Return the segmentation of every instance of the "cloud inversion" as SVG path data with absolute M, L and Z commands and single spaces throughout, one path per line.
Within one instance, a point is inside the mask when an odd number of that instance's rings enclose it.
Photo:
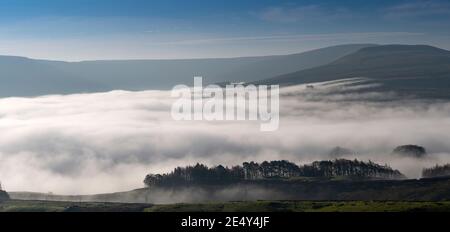
M 342 92 L 342 87 L 330 84 L 318 86 L 313 90 L 298 86 L 282 89 L 280 101 L 280 129 L 275 132 L 259 132 L 259 121 L 174 121 L 170 116 L 171 103 L 176 99 L 170 98 L 170 91 L 147 91 L 137 92 L 115 91 L 104 93 L 28 98 L 0 98 L 0 180 L 9 191 L 24 191 L 53 192 L 63 194 L 82 194 L 121 191 L 142 187 L 142 180 L 147 173 L 167 172 L 177 166 L 183 166 L 199 162 L 209 165 L 235 165 L 248 161 L 287 159 L 300 164 L 321 159 L 330 159 L 328 153 L 335 146 L 347 147 L 357 152 L 359 157 L 349 157 L 389 164 L 411 177 L 419 177 L 422 168 L 439 163 L 450 161 L 450 134 L 450 102 L 398 99 L 395 93 L 390 94 L 373 92 L 357 93 Z M 393 157 L 389 154 L 394 147 L 405 144 L 416 144 L 425 146 L 430 154 L 429 158 L 421 160 Z M 371 88 L 362 83 L 358 88 Z

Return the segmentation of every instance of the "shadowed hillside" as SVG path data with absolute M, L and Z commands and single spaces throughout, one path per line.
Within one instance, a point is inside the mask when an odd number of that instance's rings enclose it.
M 422 94 L 430 96 L 440 96 L 449 97 L 450 75 L 450 51 L 424 45 L 385 45 L 383 46 L 375 46 L 363 48 L 356 52 L 341 58 L 329 64 L 280 76 L 273 78 L 256 82 L 258 84 L 271 84 L 290 85 L 337 80 L 346 78 L 361 77 L 369 78 L 376 83 L 380 83 L 383 85 L 377 90 L 391 90 L 419 95 Z

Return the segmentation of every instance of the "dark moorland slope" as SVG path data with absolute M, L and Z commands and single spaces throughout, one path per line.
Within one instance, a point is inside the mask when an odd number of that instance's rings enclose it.
M 383 84 L 378 90 L 391 90 L 419 95 L 443 97 L 450 97 L 450 51 L 445 50 L 430 46 L 422 45 L 382 45 L 363 48 L 356 52 L 341 58 L 329 64 L 276 77 L 255 82 L 257 84 L 270 84 L 291 85 L 308 83 L 329 81 L 349 78 L 362 77 L 371 79 L 375 83 Z

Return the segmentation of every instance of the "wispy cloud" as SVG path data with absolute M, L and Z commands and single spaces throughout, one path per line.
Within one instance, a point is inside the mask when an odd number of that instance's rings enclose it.
M 111 59 L 177 59 L 248 56 L 261 56 L 277 54 L 291 54 L 323 47 L 341 44 L 362 43 L 404 43 L 410 39 L 414 39 L 412 43 L 423 43 L 425 34 L 421 33 L 403 31 L 379 32 L 334 33 L 312 34 L 263 34 L 251 36 L 237 36 L 213 35 L 209 34 L 160 36 L 156 33 L 147 33 L 140 36 L 112 36 L 107 39 L 103 37 L 70 39 L 56 38 L 40 40 L 30 39 L 0 39 L 0 54 L 7 55 L 16 55 L 34 58 L 71 61 Z M 444 48 L 448 48 L 447 44 L 436 44 Z
M 450 2 L 446 1 L 436 0 L 421 0 L 419 1 L 409 2 L 389 7 L 385 9 L 385 17 L 390 18 L 406 18 L 426 16 L 434 16 L 434 17 L 443 15 L 450 16 Z
M 237 37 L 215 37 L 202 39 L 186 40 L 178 40 L 163 42 L 153 42 L 152 45 L 165 45 L 169 44 L 176 45 L 207 44 L 216 43 L 230 43 L 237 42 L 254 41 L 265 42 L 281 41 L 279 42 L 294 41 L 300 42 L 307 41 L 316 41 L 320 40 L 341 39 L 359 39 L 382 38 L 387 37 L 410 36 L 417 36 L 424 35 L 423 33 L 405 32 L 357 32 L 353 33 L 335 33 L 313 34 L 302 34 L 280 35 L 263 35 L 259 36 Z
M 279 6 L 269 7 L 262 10 L 254 14 L 258 17 L 263 20 L 272 22 L 289 23 L 301 22 L 305 21 L 308 22 L 318 20 L 328 20 L 332 18 L 336 19 L 337 18 L 351 17 L 349 10 L 345 8 L 341 8 L 329 9 L 319 5 L 308 5 L 304 6 Z

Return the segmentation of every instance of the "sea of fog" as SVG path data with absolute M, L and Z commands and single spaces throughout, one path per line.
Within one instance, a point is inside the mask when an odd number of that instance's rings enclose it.
M 10 191 L 54 192 L 60 194 L 86 194 L 123 191 L 143 187 L 143 179 L 147 173 L 158 173 L 170 171 L 175 167 L 199 162 L 210 165 L 236 165 L 246 161 L 256 161 L 285 159 L 301 164 L 322 159 L 330 159 L 329 153 L 332 148 L 339 146 L 351 149 L 357 153 L 348 158 L 374 161 L 383 164 L 387 163 L 412 178 L 420 177 L 422 168 L 450 161 L 450 102 L 433 100 L 423 100 L 399 98 L 395 93 L 379 93 L 370 91 L 372 86 L 363 83 L 347 85 L 329 83 L 317 86 L 313 89 L 301 85 L 281 89 L 280 106 L 280 128 L 273 132 L 260 132 L 260 121 L 174 121 L 171 117 L 171 107 L 174 100 L 170 95 L 170 91 L 143 91 L 139 92 L 117 91 L 103 93 L 47 96 L 28 98 L 0 98 L 0 180 L 5 188 Z M 426 159 L 403 158 L 390 155 L 396 145 L 417 144 L 425 147 L 429 154 Z

